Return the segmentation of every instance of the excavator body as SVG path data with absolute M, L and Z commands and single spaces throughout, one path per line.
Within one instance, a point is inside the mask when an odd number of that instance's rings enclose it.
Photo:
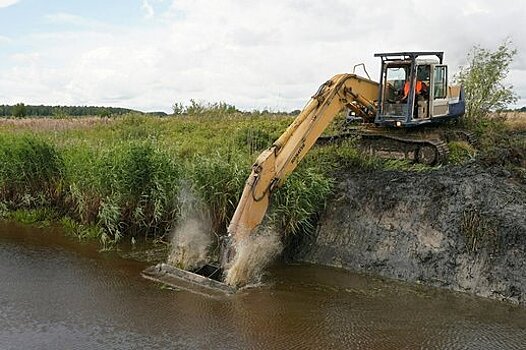
M 380 53 L 374 55 L 381 58 L 381 74 L 379 86 L 378 107 L 374 122 L 377 126 L 406 127 L 411 127 L 434 124 L 451 121 L 464 115 L 465 107 L 464 95 L 461 86 L 448 86 L 448 66 L 443 64 L 443 52 L 403 52 L 401 53 Z
M 144 269 L 143 277 L 176 287 L 210 295 L 234 293 L 244 282 L 229 280 L 228 272 L 236 255 L 237 248 L 245 240 L 256 234 L 257 229 L 262 222 L 269 206 L 272 192 L 284 182 L 314 145 L 319 141 L 323 132 L 340 112 L 347 110 L 351 119 L 360 119 L 359 135 L 366 149 L 375 152 L 393 151 L 411 156 L 414 161 L 430 164 L 435 164 L 443 160 L 447 152 L 447 146 L 436 133 L 411 135 L 405 131 L 416 130 L 420 126 L 434 125 L 459 118 L 464 114 L 465 104 L 462 88 L 448 86 L 447 67 L 443 62 L 443 52 L 405 52 L 375 54 L 381 58 L 381 76 L 379 82 L 353 74 L 339 74 L 322 84 L 298 116 L 272 146 L 257 157 L 225 236 L 219 238 L 220 255 L 216 262 L 210 262 L 189 272 L 163 263 Z

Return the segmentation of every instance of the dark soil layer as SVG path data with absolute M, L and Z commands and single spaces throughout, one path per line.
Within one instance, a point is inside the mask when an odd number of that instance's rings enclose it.
M 487 169 L 475 164 L 456 168 L 447 167 L 426 173 L 413 173 L 390 171 L 370 171 L 350 172 L 341 176 L 336 194 L 330 201 L 320 221 L 317 231 L 294 245 L 293 258 L 298 261 L 341 267 L 357 271 L 376 274 L 396 279 L 452 289 L 526 305 L 526 187 L 504 170 L 495 168 Z

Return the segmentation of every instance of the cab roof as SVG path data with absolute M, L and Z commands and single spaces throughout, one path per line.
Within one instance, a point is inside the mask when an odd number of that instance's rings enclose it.
M 408 60 L 412 61 L 416 61 L 417 58 L 421 56 L 435 56 L 439 59 L 439 63 L 442 64 L 443 62 L 443 52 L 435 51 L 422 51 L 420 52 L 404 52 L 382 53 L 378 53 L 374 54 L 374 57 L 381 57 L 383 62 L 390 62 L 404 60 L 402 61 Z

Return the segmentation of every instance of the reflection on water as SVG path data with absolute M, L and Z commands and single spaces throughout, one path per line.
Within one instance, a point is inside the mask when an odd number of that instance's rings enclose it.
M 526 349 L 526 309 L 497 302 L 376 279 L 333 269 L 310 266 L 280 266 L 272 269 L 267 283 L 259 288 L 246 290 L 234 296 L 211 299 L 187 292 L 164 289 L 138 276 L 145 264 L 97 253 L 94 247 L 65 239 L 58 233 L 3 224 L 0 228 L 0 349 L 157 349 L 371 349 Z

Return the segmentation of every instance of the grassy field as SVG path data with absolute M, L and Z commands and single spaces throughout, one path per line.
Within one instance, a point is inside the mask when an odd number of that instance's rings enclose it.
M 76 120 L 34 119 L 0 121 L 0 212 L 26 222 L 48 219 L 61 221 L 66 228 L 78 235 L 99 237 L 107 247 L 123 238 L 161 237 L 175 225 L 181 212 L 180 191 L 189 191 L 206 204 L 211 214 L 214 231 L 219 234 L 223 233 L 236 205 L 251 165 L 258 153 L 269 146 L 285 129 L 291 121 L 292 117 L 275 115 L 265 117 L 239 114 L 223 115 L 163 118 L 132 115 L 116 119 L 91 118 Z M 281 230 L 290 233 L 310 227 L 312 219 L 323 203 L 331 188 L 331 180 L 321 163 L 310 157 L 279 191 L 275 197 L 270 217 Z
M 123 239 L 161 238 L 174 227 L 183 211 L 181 193 L 191 193 L 204 203 L 210 214 L 214 232 L 220 234 L 224 233 L 238 200 L 253 161 L 260 152 L 271 145 L 293 120 L 291 116 L 271 114 L 211 113 L 205 111 L 200 114 L 170 118 L 147 117 L 140 115 L 130 115 L 113 119 L 101 118 L 0 120 L 0 216 L 9 216 L 21 222 L 58 221 L 70 232 L 82 237 L 92 237 L 100 239 L 106 248 Z M 339 168 L 365 167 L 407 171 L 423 169 L 400 161 L 381 161 L 364 155 L 349 141 L 346 145 L 317 147 L 307 156 L 298 169 L 274 195 L 269 220 L 280 232 L 294 233 L 311 229 L 315 219 L 332 189 L 334 172 Z M 521 168 L 526 148 L 524 137 L 502 137 L 523 130 L 525 117 L 488 122 L 477 130 L 482 152 L 478 152 L 470 145 L 452 144 L 452 163 L 461 163 L 477 156 L 491 164 L 506 159 L 518 158 L 516 167 Z

